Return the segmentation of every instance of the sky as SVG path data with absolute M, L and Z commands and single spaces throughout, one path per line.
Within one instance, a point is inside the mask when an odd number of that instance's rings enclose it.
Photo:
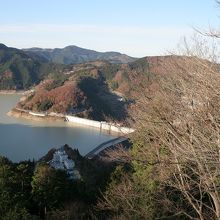
M 74 45 L 103 52 L 106 51 L 116 51 L 136 57 L 140 57 L 154 55 L 162 55 L 167 52 L 173 50 L 183 37 L 190 37 L 193 33 L 195 28 L 202 30 L 207 30 L 210 26 L 218 28 L 220 21 L 220 5 L 218 6 L 215 0 L 0 0 L 1 9 L 0 16 L 0 42 L 12 47 L 23 48 L 37 47 L 48 48 L 62 48 L 69 45 Z

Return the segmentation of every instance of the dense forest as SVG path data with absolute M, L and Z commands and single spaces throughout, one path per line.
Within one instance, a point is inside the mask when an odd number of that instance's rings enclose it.
M 77 150 L 74 150 L 65 144 L 64 148 L 69 152 L 70 158 L 74 159 L 77 168 L 80 172 L 80 179 L 74 180 L 69 177 L 68 173 L 64 170 L 55 169 L 48 164 L 47 161 L 51 156 L 55 150 L 51 149 L 44 157 L 37 162 L 35 161 L 22 161 L 18 163 L 13 163 L 4 157 L 0 157 L 0 212 L 1 216 L 0 219 L 6 220 L 57 219 L 88 219 L 96 212 L 94 208 L 98 198 L 104 190 L 110 175 L 115 166 L 114 164 L 105 162 L 97 158 L 90 160 L 80 156 Z

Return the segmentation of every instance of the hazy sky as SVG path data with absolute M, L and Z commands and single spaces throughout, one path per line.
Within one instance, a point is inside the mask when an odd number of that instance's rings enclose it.
M 62 47 L 69 45 L 75 45 L 86 48 L 102 51 L 118 51 L 133 56 L 139 57 L 149 55 L 161 55 L 169 50 L 174 49 L 176 45 L 183 36 L 190 36 L 192 32 L 192 27 L 204 29 L 213 26 L 217 27 L 220 22 L 220 8 L 214 0 L 0 0 L 1 9 L 0 16 L 0 42 L 13 47 L 21 48 L 34 47 L 34 46 L 47 48 Z

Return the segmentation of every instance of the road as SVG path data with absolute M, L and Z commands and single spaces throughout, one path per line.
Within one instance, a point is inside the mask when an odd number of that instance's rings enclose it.
M 109 147 L 120 143 L 128 139 L 129 138 L 123 137 L 120 137 L 113 139 L 105 142 L 99 145 L 94 149 L 84 156 L 90 159 L 97 155 L 98 154 L 105 149 Z

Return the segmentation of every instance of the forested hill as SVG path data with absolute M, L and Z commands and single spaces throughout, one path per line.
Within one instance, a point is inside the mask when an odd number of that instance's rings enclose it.
M 198 60 L 194 57 L 168 56 L 145 57 L 126 64 L 117 64 L 98 60 L 80 64 L 70 65 L 58 64 L 47 62 L 43 58 L 39 58 L 36 54 L 27 54 L 24 51 L 13 48 L 7 47 L 1 43 L 0 48 L 0 89 L 29 89 L 35 86 L 33 94 L 21 103 L 19 107 L 33 111 L 44 111 L 49 112 L 81 114 L 80 117 L 90 118 L 96 120 L 101 120 L 123 122 L 128 116 L 128 108 L 137 100 L 140 95 L 140 91 L 148 90 L 148 94 L 153 93 L 158 89 L 158 85 L 157 81 L 167 75 L 173 75 L 178 72 L 181 66 L 190 63 L 194 72 L 198 67 L 194 64 L 199 62 L 201 67 L 206 65 L 208 61 L 202 60 Z M 140 85 L 144 88 L 141 90 Z
M 79 113 L 79 117 L 83 117 L 101 121 L 112 121 L 123 122 L 127 117 L 128 109 L 138 98 L 141 90 L 140 85 L 144 85 L 144 89 L 154 92 L 158 87 L 157 81 L 165 75 L 176 72 L 177 68 L 176 64 L 184 61 L 184 58 L 173 56 L 166 56 L 162 57 L 146 57 L 128 64 L 112 64 L 106 61 L 97 61 L 74 65 L 69 70 L 58 75 L 53 75 L 35 87 L 34 92 L 29 97 L 18 104 L 19 108 L 39 112 L 54 112 L 66 114 L 74 114 Z M 173 65 L 172 72 L 170 70 Z
M 8 47 L 3 44 L 0 44 L 0 89 L 17 89 L 15 90 L 23 89 L 27 89 L 36 84 L 37 84 L 48 75 L 51 73 L 55 73 L 62 72 L 65 66 L 59 64 L 55 64 L 44 62 L 41 58 L 37 59 L 31 56 L 27 55 L 24 51 L 14 48 Z
M 67 46 L 67 47 L 60 49 L 61 48 L 49 49 L 36 48 L 24 49 L 26 53 L 32 56 L 37 56 L 50 62 L 65 64 L 73 64 L 84 63 L 89 61 L 100 60 L 104 60 L 108 61 L 112 63 L 126 63 L 135 61 L 137 59 L 124 54 L 123 54 L 116 52 L 99 52 L 92 50 L 82 48 L 75 46 Z

